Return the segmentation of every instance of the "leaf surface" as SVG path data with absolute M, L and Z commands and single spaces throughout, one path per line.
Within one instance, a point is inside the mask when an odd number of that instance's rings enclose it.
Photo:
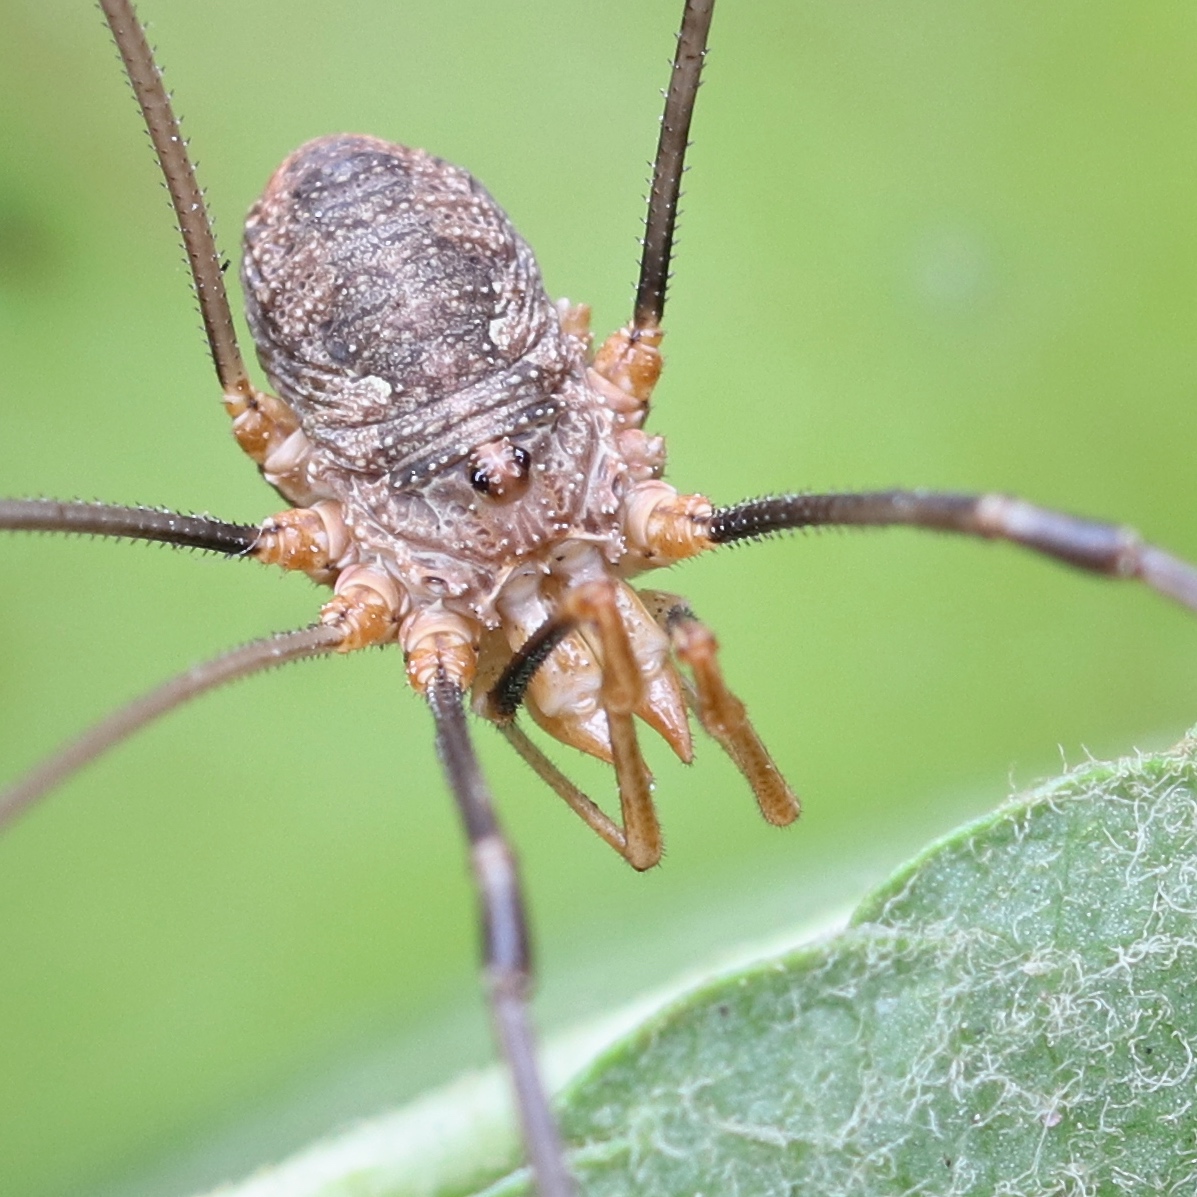
M 845 931 L 829 939 L 705 983 L 638 1027 L 588 1067 L 562 1097 L 563 1123 L 574 1167 L 590 1197 L 755 1194 L 881 1197 L 900 1194 L 993 1195 L 1188 1193 L 1197 1191 L 1197 800 L 1192 740 L 1173 753 L 1083 767 L 940 840 L 863 902 Z M 491 1197 L 531 1192 L 523 1171 L 510 1172 L 485 1190 L 466 1186 L 470 1145 L 476 1110 L 448 1132 L 459 1143 L 455 1179 L 428 1176 L 418 1189 L 385 1174 L 383 1159 L 322 1186 L 271 1191 L 368 1195 L 484 1191 Z

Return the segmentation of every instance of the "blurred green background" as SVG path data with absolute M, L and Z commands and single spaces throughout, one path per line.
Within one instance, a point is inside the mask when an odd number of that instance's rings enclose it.
M 914 485 L 1011 490 L 1050 504 L 1133 522 L 1154 540 L 1197 558 L 1197 11 L 1191 3 L 721 0 L 698 114 L 654 430 L 669 433 L 672 480 L 725 501 L 774 489 Z M 58 793 L 0 843 L 0 1191 L 33 1196 L 182 1194 L 490 1058 L 460 840 L 433 758 L 429 724 L 393 652 L 299 666 L 213 696 L 130 743 Z M 728 671 L 807 803 L 803 823 L 785 833 L 763 826 L 736 774 L 710 747 L 688 771 L 653 750 L 669 855 L 654 874 L 635 876 L 482 730 L 484 758 L 524 864 L 540 946 L 542 1026 L 565 1027 L 742 942 L 848 900 L 931 835 L 1069 761 L 1166 743 L 1197 719 L 1197 622 L 1149 593 L 1085 578 L 1004 548 L 900 532 L 816 536 L 758 546 L 680 567 L 662 584 L 686 592 L 721 635 Z M 593 302 L 600 331 L 628 313 L 645 182 L 678 1 L 146 1 L 145 8 L 230 255 L 242 214 L 281 157 L 308 136 L 350 129 L 420 144 L 477 172 L 537 249 L 551 292 Z M 86 0 L 4 0 L 0 81 L 0 492 L 154 503 L 256 521 L 276 502 L 228 437 L 156 172 L 98 15 Z M 0 775 L 9 778 L 113 705 L 225 645 L 309 620 L 321 597 L 301 579 L 155 548 L 11 537 L 0 599 Z M 611 778 L 576 761 L 570 768 L 606 798 Z

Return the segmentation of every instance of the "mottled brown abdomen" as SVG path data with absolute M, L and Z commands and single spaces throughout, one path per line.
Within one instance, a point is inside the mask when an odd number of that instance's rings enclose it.
M 243 269 L 247 315 L 262 365 L 283 398 L 297 411 L 305 432 L 340 468 L 374 477 L 386 476 L 400 490 L 462 458 L 475 446 L 517 429 L 551 422 L 572 360 L 531 251 L 487 191 L 468 173 L 426 153 L 365 136 L 337 135 L 306 143 L 281 165 L 246 221 Z

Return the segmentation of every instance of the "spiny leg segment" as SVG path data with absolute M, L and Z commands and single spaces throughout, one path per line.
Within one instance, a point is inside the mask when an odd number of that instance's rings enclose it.
M 255 394 L 238 345 L 223 278 L 222 266 L 203 197 L 187 152 L 187 148 L 141 24 L 129 0 L 99 0 L 138 103 L 168 191 L 193 279 L 202 321 L 219 382 L 226 397 L 248 403 Z
M 701 76 L 715 0 L 686 0 L 653 169 L 640 272 L 634 307 L 632 326 L 641 331 L 659 328 L 665 304 L 681 189 L 685 155 L 689 142 L 689 132 Z
M 686 0 L 654 162 L 638 281 L 631 323 L 610 335 L 597 352 L 592 366 L 598 376 L 638 403 L 638 408 L 629 414 L 628 425 L 639 428 L 646 418 L 651 393 L 661 373 L 661 320 L 664 312 L 689 132 L 706 53 L 714 0 Z
M 158 67 L 131 0 L 99 0 L 139 106 L 169 194 L 187 258 L 211 356 L 229 415 L 234 418 L 234 432 L 240 446 L 261 467 L 271 452 L 298 430 L 298 420 L 288 406 L 276 397 L 257 390 L 249 378 L 237 340 L 224 280 L 223 264 L 217 248 L 204 198 Z
M 39 499 L 0 499 L 0 531 L 48 532 L 151 541 L 234 556 L 250 555 L 259 537 L 259 529 L 250 525 L 234 524 L 201 515 L 187 515 L 154 508 L 121 506 L 84 502 L 63 502 Z
M 1135 530 L 1044 508 L 1003 494 L 971 494 L 917 490 L 892 490 L 873 492 L 830 494 L 795 494 L 765 497 L 714 510 L 708 521 L 691 523 L 696 549 L 762 538 L 782 531 L 818 527 L 876 526 L 911 526 L 1014 543 L 1083 570 L 1115 578 L 1138 578 L 1151 588 L 1193 610 L 1197 610 L 1197 567 L 1143 541 Z

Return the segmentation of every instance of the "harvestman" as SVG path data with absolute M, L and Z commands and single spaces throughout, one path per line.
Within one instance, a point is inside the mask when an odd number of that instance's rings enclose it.
M 660 368 L 661 325 L 683 160 L 714 0 L 690 0 L 685 7 L 654 170 L 633 320 L 592 351 L 586 307 L 548 301 L 532 253 L 477 180 L 425 152 L 348 134 L 311 141 L 283 162 L 247 219 L 242 276 L 257 355 L 278 396 L 255 389 L 241 359 L 207 213 L 157 69 L 129 0 L 101 0 L 159 158 L 183 238 L 216 371 L 236 439 L 289 506 L 256 527 L 147 509 L 33 500 L 0 500 L 0 527 L 162 541 L 303 571 L 334 590 L 315 625 L 243 646 L 173 679 L 105 719 L 0 795 L 1 827 L 75 770 L 161 714 L 210 688 L 286 661 L 398 642 L 410 684 L 430 704 L 441 761 L 465 828 L 480 901 L 486 986 L 500 1047 L 510 1068 L 528 1157 L 543 1196 L 574 1192 L 539 1073 L 528 1009 L 531 958 L 514 858 L 501 835 L 470 739 L 464 703 L 498 727 L 524 760 L 585 822 L 637 870 L 660 861 L 661 836 L 634 720 L 649 724 L 685 762 L 691 759 L 690 711 L 742 772 L 768 822 L 785 826 L 799 815 L 799 804 L 721 677 L 714 637 L 678 596 L 631 588 L 627 579 L 732 542 L 811 526 L 908 525 L 1013 541 L 1085 570 L 1136 578 L 1197 611 L 1197 570 L 1122 529 L 1035 507 L 1007 496 L 901 491 L 764 497 L 723 508 L 664 483 L 664 440 L 642 431 Z M 549 736 L 614 765 L 622 810 L 614 821 L 561 774 L 515 721 L 522 707 Z

